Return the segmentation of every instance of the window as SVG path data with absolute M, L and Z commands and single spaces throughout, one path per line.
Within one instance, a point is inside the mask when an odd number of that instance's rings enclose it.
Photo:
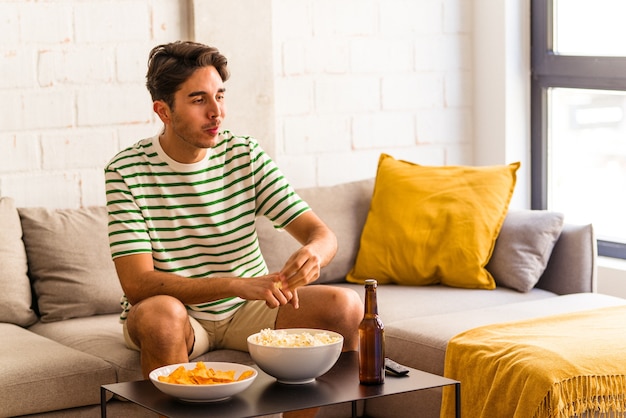
M 626 11 L 626 1 L 620 0 L 532 0 L 531 20 L 532 24 L 531 157 L 532 208 L 561 211 L 566 214 L 567 221 L 577 223 L 592 222 L 598 239 L 599 255 L 626 259 L 626 41 L 626 25 L 622 22 Z

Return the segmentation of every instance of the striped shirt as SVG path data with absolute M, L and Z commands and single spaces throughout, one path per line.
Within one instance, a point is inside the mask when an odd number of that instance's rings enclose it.
M 267 274 L 268 270 L 260 250 L 255 227 L 255 217 L 266 216 L 279 228 L 283 228 L 310 207 L 298 196 L 272 160 L 253 138 L 235 136 L 224 130 L 216 147 L 207 150 L 207 155 L 202 161 L 191 164 L 181 164 L 170 158 L 161 148 L 158 136 L 142 140 L 117 154 L 105 169 L 105 179 L 109 225 L 109 240 L 112 257 L 151 252 L 156 271 L 172 273 L 191 278 L 222 277 L 252 277 Z M 218 320 L 229 317 L 245 302 L 239 297 L 218 300 L 187 306 L 190 315 L 201 319 Z M 123 311 L 120 320 L 125 319 L 130 306 L 124 295 L 121 302 Z

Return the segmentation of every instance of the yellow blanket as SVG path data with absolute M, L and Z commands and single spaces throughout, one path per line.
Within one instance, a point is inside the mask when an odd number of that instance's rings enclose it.
M 622 413 L 626 412 L 626 305 L 481 327 L 457 335 L 449 342 L 446 353 L 444 376 L 461 382 L 461 411 L 464 418 L 493 418 L 570 417 L 588 411 Z M 441 417 L 454 417 L 454 392 L 444 388 Z

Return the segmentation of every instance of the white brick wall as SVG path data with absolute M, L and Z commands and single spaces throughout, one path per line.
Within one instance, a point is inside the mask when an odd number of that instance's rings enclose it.
M 74 207 L 104 204 L 103 166 L 116 151 L 160 130 L 160 122 L 154 117 L 145 84 L 146 56 L 153 45 L 195 35 L 199 41 L 214 44 L 229 54 L 233 73 L 229 88 L 229 103 L 252 102 L 244 111 L 245 126 L 259 126 L 251 132 L 238 132 L 257 136 L 296 187 L 332 184 L 374 176 L 380 152 L 424 164 L 471 164 L 473 136 L 472 45 L 472 1 L 459 0 L 247 0 L 243 12 L 239 3 L 213 0 L 47 0 L 34 1 L 0 0 L 0 195 L 14 197 L 19 206 Z M 188 25 L 188 4 L 192 5 L 196 27 Z M 243 33 L 234 22 L 259 25 Z M 242 12 L 272 21 L 258 22 L 242 17 Z M 247 97 L 243 85 L 263 88 Z M 237 109 L 230 109 L 229 121 L 237 127 Z M 254 65 L 234 65 L 251 58 Z M 254 82 L 261 74 L 262 84 Z
M 464 0 L 316 0 L 274 1 L 273 19 L 275 90 L 276 158 L 285 173 L 294 183 L 305 186 L 332 184 L 375 176 L 379 153 L 386 152 L 398 158 L 429 164 L 471 164 L 473 135 L 472 114 L 472 2 Z M 304 164 L 315 164 L 315 169 L 306 169 L 307 177 L 302 176 Z M 303 154 L 317 157 L 303 160 Z
M 74 207 L 104 204 L 103 166 L 118 150 L 158 131 L 161 125 L 153 115 L 149 95 L 145 87 L 145 71 L 148 51 L 156 44 L 188 37 L 186 2 L 163 0 L 46 0 L 36 1 L 0 0 L 0 7 L 0 186 L 0 196 L 12 196 L 20 206 Z

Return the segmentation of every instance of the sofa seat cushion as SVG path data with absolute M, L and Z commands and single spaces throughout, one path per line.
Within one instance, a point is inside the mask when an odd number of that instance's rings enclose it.
M 477 327 L 498 323 L 521 320 L 611 306 L 626 305 L 626 300 L 612 296 L 594 293 L 580 293 L 537 300 L 436 315 L 416 317 L 385 324 L 387 355 L 399 362 L 418 369 L 437 374 L 442 375 L 444 371 L 445 353 L 448 341 L 458 334 Z M 446 303 L 441 298 L 439 303 Z
M 119 382 L 143 379 L 141 369 L 139 352 L 127 348 L 123 337 L 122 326 L 119 322 L 119 316 L 115 314 L 109 314 L 47 323 L 39 322 L 30 327 L 30 331 L 58 342 L 64 345 L 100 358 L 110 364 L 115 370 Z M 252 362 L 249 353 L 232 350 L 216 350 L 191 360 L 239 362 L 244 364 Z
M 556 294 L 536 287 L 527 293 L 522 293 L 512 289 L 502 287 L 492 290 L 455 288 L 439 285 L 415 287 L 389 284 L 390 285 L 379 285 L 377 289 L 379 314 L 385 326 L 394 322 L 411 318 L 416 318 L 452 312 L 456 312 L 527 301 L 550 298 L 554 298 Z M 352 288 L 363 298 L 364 294 L 364 286 L 355 284 L 332 284 L 336 286 Z
M 139 352 L 127 348 L 123 336 L 122 325 L 119 321 L 119 315 L 115 314 L 99 315 L 82 318 L 77 318 L 47 323 L 39 322 L 28 328 L 33 332 L 72 348 L 99 358 L 110 364 L 115 370 L 118 381 L 142 380 Z
M 0 381 L 0 410 L 3 416 L 15 416 L 95 404 L 100 403 L 100 385 L 116 382 L 115 371 L 106 361 L 55 342 L 13 324 L 0 323 L 0 354 L 0 367 L 2 374 Z

